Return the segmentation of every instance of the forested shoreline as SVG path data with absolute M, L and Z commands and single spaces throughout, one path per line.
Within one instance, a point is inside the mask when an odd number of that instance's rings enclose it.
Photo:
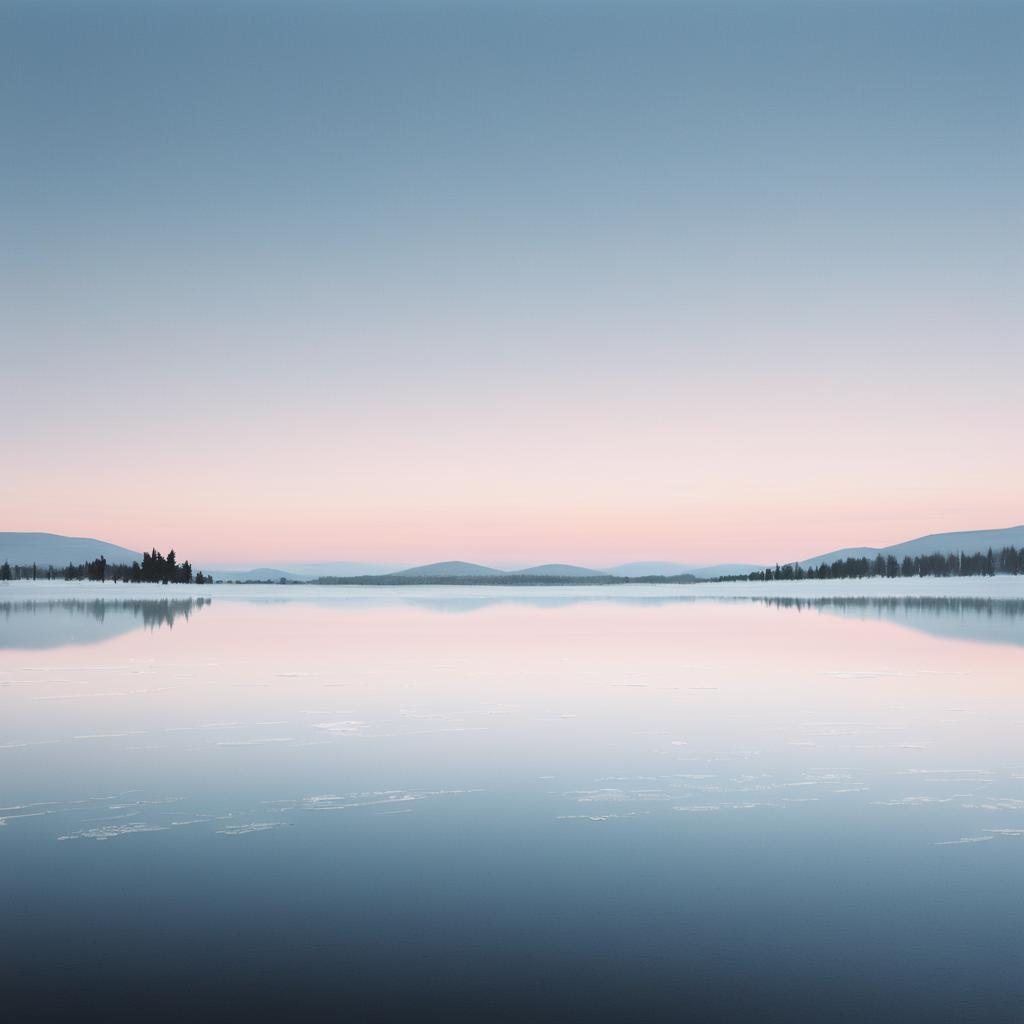
M 144 553 L 141 562 L 136 560 L 130 563 L 110 563 L 103 557 L 77 564 L 69 564 L 63 567 L 43 566 L 36 564 L 11 566 L 6 560 L 0 567 L 0 581 L 45 579 L 49 580 L 141 583 L 145 582 L 165 584 L 180 583 L 205 585 L 213 582 L 212 577 L 200 571 L 194 573 L 190 561 L 178 562 L 175 551 L 171 549 L 166 556 L 154 548 L 150 552 Z
M 690 575 L 628 577 L 611 575 L 591 576 L 555 576 L 520 574 L 457 576 L 410 576 L 397 573 L 348 577 L 327 576 L 312 580 L 269 579 L 265 580 L 224 581 L 241 585 L 263 583 L 299 585 L 410 586 L 438 585 L 459 586 L 596 586 L 634 584 L 687 584 L 729 582 L 759 582 L 846 579 L 1020 575 L 1024 570 L 1024 548 L 1009 547 L 975 554 L 935 554 L 897 558 L 892 555 L 840 559 L 808 568 L 794 562 L 745 574 L 703 579 Z M 165 556 L 154 548 L 139 560 L 128 563 L 109 563 L 104 557 L 62 567 L 0 564 L 0 581 L 27 580 L 102 581 L 137 583 L 180 583 L 204 585 L 214 583 L 213 575 L 193 570 L 190 561 L 179 562 L 173 549 Z
M 997 552 L 990 548 L 986 553 L 966 554 L 949 554 L 937 553 L 921 556 L 906 556 L 901 560 L 892 555 L 878 555 L 874 558 L 848 558 L 805 568 L 795 562 L 739 576 L 720 577 L 720 581 L 793 581 L 807 579 L 843 579 L 881 577 L 886 578 L 903 578 L 927 576 L 948 577 L 1006 574 L 1019 575 L 1024 569 L 1024 549 L 1006 547 Z
M 513 587 L 536 586 L 595 586 L 631 583 L 695 583 L 699 580 L 691 575 L 632 577 L 622 577 L 611 575 L 587 576 L 553 576 L 508 573 L 503 575 L 447 576 L 410 576 L 399 574 L 368 575 L 353 577 L 321 577 L 311 582 L 318 585 L 407 586 L 494 586 Z

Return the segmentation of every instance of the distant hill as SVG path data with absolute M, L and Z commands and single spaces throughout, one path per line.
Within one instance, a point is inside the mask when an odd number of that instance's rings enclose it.
M 688 571 L 698 579 L 717 579 L 724 576 L 745 575 L 766 568 L 761 564 L 727 563 L 697 568 Z
M 281 578 L 295 582 L 304 582 L 316 578 L 310 575 L 302 575 L 288 572 L 284 570 L 269 567 L 249 570 L 215 569 L 209 570 L 208 575 L 212 576 L 215 581 L 236 582 L 252 582 L 265 581 L 278 582 Z
M 579 577 L 599 577 L 607 575 L 594 569 L 565 564 L 545 564 L 508 572 L 507 575 L 526 576 Z
M 639 561 L 613 566 L 603 571 L 609 575 L 627 577 L 659 576 L 657 575 L 673 576 L 687 573 L 692 571 L 692 565 L 663 561 Z
M 1001 529 L 977 531 L 963 531 L 929 535 L 882 548 L 865 547 L 841 549 L 801 561 L 800 565 L 807 568 L 848 558 L 873 558 L 880 554 L 884 556 L 892 555 L 898 559 L 935 554 L 976 554 L 986 552 L 990 547 L 996 552 L 1006 547 L 1024 548 L 1024 525 Z
M 390 575 L 403 576 L 428 577 L 443 577 L 498 576 L 505 575 L 502 570 L 471 563 L 459 561 L 448 561 L 413 567 Z
M 259 567 L 250 569 L 228 568 L 210 570 L 210 574 L 217 580 L 244 582 L 263 580 L 279 581 L 282 577 L 289 581 L 302 582 L 312 581 L 322 577 L 356 577 L 372 575 L 384 575 L 395 571 L 395 567 L 371 563 L 341 561 L 337 562 L 307 563 L 285 563 L 277 567 Z
M 798 562 L 802 567 L 807 568 L 816 567 L 821 564 L 851 558 L 874 558 L 882 549 L 866 547 L 840 549 Z
M 461 561 L 445 561 L 396 571 L 385 565 L 354 562 L 286 563 L 282 568 L 214 569 L 209 573 L 215 579 L 248 583 L 259 580 L 301 582 L 325 578 L 409 577 L 463 580 L 512 577 L 519 582 L 528 577 L 569 580 L 612 576 L 629 578 L 690 575 L 698 579 L 714 579 L 721 576 L 744 575 L 765 567 L 760 565 L 731 563 L 703 566 L 666 561 L 640 561 L 621 564 L 601 570 L 567 564 L 549 563 L 512 571 Z M 108 563 L 130 563 L 143 558 L 139 552 L 93 538 L 70 537 L 46 533 L 0 532 L 0 563 L 60 568 L 71 564 L 78 565 L 104 556 Z M 798 562 L 805 569 L 848 558 L 871 558 L 892 555 L 898 559 L 935 554 L 974 554 L 1010 547 L 1024 549 L 1024 525 L 1004 529 L 954 532 L 928 535 L 882 548 L 862 547 L 839 549 Z
M 395 572 L 401 569 L 401 565 L 393 565 L 348 561 L 326 561 L 322 562 L 302 563 L 285 562 L 281 564 L 281 568 L 286 574 L 291 573 L 297 577 L 313 579 L 324 576 L 352 577 L 356 576 L 386 574 Z
M 130 563 L 142 558 L 142 554 L 111 543 L 91 538 L 70 537 L 46 533 L 0 532 L 0 563 L 5 561 L 13 565 L 30 565 L 64 567 L 70 564 L 78 564 L 104 557 L 108 563 Z

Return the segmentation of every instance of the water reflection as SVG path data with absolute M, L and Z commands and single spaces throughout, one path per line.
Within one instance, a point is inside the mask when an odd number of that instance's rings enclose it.
M 230 594 L 230 599 L 259 604 L 311 603 L 323 608 L 356 611 L 400 607 L 451 615 L 464 615 L 502 608 L 520 608 L 556 611 L 598 605 L 650 609 L 699 604 L 722 604 L 759 605 L 791 611 L 809 611 L 865 620 L 887 621 L 940 637 L 990 643 L 1024 644 L 1024 599 L 945 596 L 779 597 L 749 594 L 743 595 L 690 594 L 666 589 L 661 595 L 631 587 L 607 586 L 590 588 L 544 588 L 528 592 L 517 590 L 511 593 L 502 588 L 472 587 L 453 594 L 451 587 L 374 590 L 371 594 L 358 587 L 318 588 L 293 588 L 287 595 L 259 593 Z
M 761 599 L 762 603 L 776 608 L 823 612 L 864 620 L 889 621 L 923 631 L 931 635 L 979 642 L 1024 645 L 1024 600 L 947 597 L 821 597 L 812 599 L 785 597 Z
M 0 602 L 0 648 L 17 648 L 40 649 L 72 644 L 97 643 L 138 628 L 152 631 L 165 627 L 172 629 L 176 620 L 188 620 L 192 613 L 211 604 L 211 597 L 173 599 L 82 599 L 70 598 L 43 600 L 33 599 Z
M 436 598 L 421 600 L 412 597 L 404 602 L 409 606 L 450 614 L 469 613 L 512 603 L 522 606 L 543 609 L 562 609 L 595 602 L 654 608 L 687 603 L 732 602 L 761 604 L 780 609 L 826 613 L 861 619 L 891 622 L 923 631 L 931 635 L 990 643 L 1008 643 L 1024 645 L 1024 600 L 959 597 L 814 597 L 810 598 L 737 596 L 727 597 L 673 595 L 664 597 L 604 595 L 558 596 L 533 596 L 517 595 L 511 598 L 493 597 Z
M 353 612 L 400 607 L 447 615 L 467 615 L 503 608 L 561 610 L 598 605 L 649 609 L 698 604 L 760 605 L 785 611 L 814 612 L 864 620 L 889 622 L 941 637 L 987 643 L 1024 644 L 1024 600 L 951 596 L 809 597 L 664 593 L 656 596 L 630 588 L 609 587 L 525 593 L 481 587 L 454 594 L 449 587 L 430 593 L 392 590 L 368 592 L 360 588 L 309 588 L 291 588 L 286 595 L 247 590 L 218 595 L 221 600 L 266 606 L 311 604 L 321 608 Z M 95 643 L 135 629 L 172 628 L 176 620 L 186 620 L 196 611 L 211 604 L 212 598 L 114 599 L 88 598 L 0 600 L 0 648 L 42 648 L 81 643 Z
M 168 1019 L 215 1018 L 678 1021 L 681 1005 L 699 1021 L 1020 1020 L 1024 833 L 1022 601 L 728 598 L 604 588 L 508 597 L 476 589 L 428 598 L 285 587 L 213 589 L 213 607 L 184 629 L 165 629 L 177 601 L 34 601 L 3 609 L 0 628 L 11 647 L 40 623 L 126 629 L 107 644 L 31 653 L 0 649 L 0 852 L 7 874 L 0 970 L 5 1020 L 109 1018 L 111 1004 L 149 1006 L 160 990 Z M 1003 633 L 1003 644 L 942 641 L 962 626 L 976 640 Z M 167 964 L 189 984 L 168 985 Z M 493 1013 L 497 987 L 508 1012 Z

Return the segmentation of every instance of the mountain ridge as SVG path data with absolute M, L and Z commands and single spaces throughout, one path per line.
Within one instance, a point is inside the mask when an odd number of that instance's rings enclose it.
M 385 575 L 416 577 L 439 577 L 500 576 L 505 575 L 505 571 L 474 563 L 455 560 L 425 564 Z
M 600 577 L 606 574 L 598 570 L 569 564 L 555 563 L 547 563 L 518 570 L 506 570 L 504 575 L 537 576 L 578 577 Z
M 93 538 L 77 537 L 41 532 L 0 532 L 0 562 L 7 562 L 13 565 L 30 565 L 34 563 L 42 567 L 60 568 L 72 564 L 78 564 L 104 557 L 110 563 L 129 563 L 142 560 L 142 553 L 108 542 Z
M 635 561 L 609 567 L 604 570 L 609 575 L 628 577 L 635 577 L 655 575 L 676 575 L 689 572 L 695 567 L 691 564 L 686 564 L 669 561 Z
M 930 534 L 881 548 L 869 547 L 845 548 L 812 557 L 795 563 L 804 568 L 815 568 L 821 564 L 849 558 L 872 558 L 891 555 L 899 559 L 934 554 L 972 554 L 983 553 L 990 548 L 996 551 L 1006 547 L 1024 547 L 1024 524 L 1005 528 L 973 531 L 958 531 Z
M 479 578 L 517 576 L 540 576 L 574 578 L 619 576 L 625 578 L 690 575 L 706 580 L 729 575 L 745 575 L 764 566 L 744 563 L 724 563 L 706 566 L 666 561 L 637 561 L 600 569 L 561 563 L 546 563 L 521 569 L 505 570 L 466 561 L 445 561 L 396 570 L 368 563 L 351 562 L 283 563 L 284 567 L 261 566 L 251 569 L 213 569 L 210 574 L 218 580 L 241 582 L 285 579 L 291 582 L 308 582 L 324 576 L 354 577 Z M 850 547 L 820 554 L 794 563 L 806 568 L 848 558 L 874 558 L 879 554 L 898 558 L 937 554 L 973 554 L 1010 547 L 1024 548 L 1024 524 L 1000 529 L 933 533 L 884 547 Z M 104 557 L 110 563 L 141 561 L 139 552 L 98 539 L 39 532 L 0 532 L 0 563 L 59 568 Z

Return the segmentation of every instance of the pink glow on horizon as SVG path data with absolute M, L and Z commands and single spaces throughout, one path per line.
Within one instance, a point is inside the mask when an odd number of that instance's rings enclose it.
M 456 496 L 420 493 L 414 502 L 397 489 L 371 495 L 311 487 L 264 496 L 222 487 L 193 502 L 156 491 L 112 506 L 100 495 L 78 492 L 52 493 L 53 504 L 38 510 L 10 501 L 5 519 L 9 527 L 95 537 L 137 549 L 173 545 L 196 564 L 219 565 L 336 560 L 410 564 L 459 559 L 506 567 L 557 561 L 601 567 L 623 561 L 668 559 L 694 564 L 734 561 L 764 562 L 787 561 L 847 546 L 882 546 L 929 533 L 1018 525 L 1021 507 L 1005 495 L 966 492 L 952 482 L 928 493 L 927 500 L 896 490 L 885 502 L 856 489 L 807 495 L 799 484 L 762 489 L 752 498 L 745 483 L 717 482 L 692 495 L 675 486 L 623 495 L 598 487 L 579 497 L 553 488 L 530 502 L 515 492 L 464 490 Z
M 199 566 L 338 560 L 408 565 L 456 558 L 508 567 L 557 561 L 601 567 L 632 560 L 672 560 L 694 564 L 790 561 L 842 547 L 891 544 L 929 533 L 1010 526 L 1024 521 L 1024 494 L 1013 473 L 1016 423 L 1024 429 L 1014 375 L 990 378 L 984 404 L 971 389 L 955 390 L 945 376 L 907 397 L 899 378 L 874 380 L 873 370 L 841 366 L 845 387 L 834 394 L 820 386 L 824 368 L 802 365 L 794 352 L 775 367 L 763 353 L 723 398 L 724 367 L 632 366 L 624 352 L 619 373 L 606 366 L 582 372 L 565 395 L 567 372 L 529 386 L 526 371 L 509 371 L 506 388 L 493 394 L 473 385 L 472 374 L 446 377 L 442 369 L 393 381 L 386 409 L 378 407 L 380 389 L 370 377 L 344 402 L 329 399 L 338 367 L 305 363 L 303 401 L 275 403 L 275 385 L 296 392 L 301 382 L 282 366 L 279 383 L 264 367 L 243 398 L 217 390 L 227 383 L 197 385 L 194 410 L 153 406 L 137 398 L 78 409 L 75 398 L 34 411 L 33 428 L 2 454 L 5 494 L 0 528 L 91 536 L 137 549 L 171 545 Z M 795 389 L 793 400 L 780 400 L 777 390 L 783 378 Z M 322 368 L 323 380 L 307 383 Z

